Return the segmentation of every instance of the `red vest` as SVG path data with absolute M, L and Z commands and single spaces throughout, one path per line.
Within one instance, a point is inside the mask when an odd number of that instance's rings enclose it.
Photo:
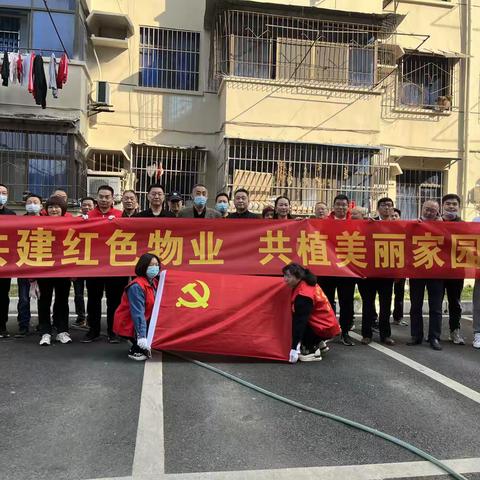
M 295 298 L 299 295 L 312 299 L 313 303 L 313 310 L 309 319 L 309 324 L 315 333 L 323 340 L 335 337 L 335 336 L 340 334 L 340 327 L 334 312 L 325 294 L 318 285 L 313 286 L 309 286 L 305 281 L 301 281 L 293 291 L 291 300 L 292 304 L 292 310 L 294 313 L 294 306 Z
M 145 297 L 145 318 L 148 324 L 151 317 L 155 300 L 155 290 L 158 284 L 158 280 L 155 278 L 153 287 L 145 277 L 137 277 L 126 286 L 119 306 L 115 312 L 113 330 L 117 335 L 131 338 L 135 336 L 134 324 L 131 317 L 130 306 L 127 294 L 127 290 L 132 284 L 137 283 L 143 290 Z

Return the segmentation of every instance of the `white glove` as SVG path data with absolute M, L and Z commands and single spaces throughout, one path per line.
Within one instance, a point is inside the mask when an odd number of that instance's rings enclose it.
M 298 350 L 294 349 L 291 349 L 290 351 L 289 358 L 289 362 L 291 363 L 295 363 L 298 361 L 298 357 L 299 353 Z
M 114 215 L 110 215 L 109 217 L 108 215 L 108 220 L 110 220 L 110 221 L 115 219 L 116 217 Z
M 88 214 L 82 214 L 81 217 L 83 220 L 88 220 L 89 218 Z
M 30 284 L 29 296 L 30 298 L 39 299 L 40 297 L 40 290 L 37 281 L 32 281 Z
M 146 350 L 148 349 L 148 345 L 147 340 L 146 338 L 138 338 L 137 340 L 137 344 L 142 350 Z

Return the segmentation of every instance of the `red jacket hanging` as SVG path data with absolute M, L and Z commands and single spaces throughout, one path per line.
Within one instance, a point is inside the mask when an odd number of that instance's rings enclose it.
M 29 70 L 28 72 L 24 72 L 24 75 L 28 75 L 28 91 L 33 94 L 34 90 L 33 75 L 33 68 L 34 64 L 35 54 L 32 52 L 30 55 L 30 59 Z
M 56 82 L 58 87 L 56 88 L 61 89 L 66 82 L 67 82 L 68 76 L 68 64 L 69 62 L 68 57 L 66 53 L 64 53 L 61 58 L 59 63 Z

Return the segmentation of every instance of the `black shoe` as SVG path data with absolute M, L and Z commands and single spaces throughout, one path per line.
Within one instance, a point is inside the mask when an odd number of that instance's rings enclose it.
M 29 329 L 25 327 L 23 327 L 19 329 L 18 333 L 14 335 L 14 338 L 23 338 L 27 336 L 29 332 Z
M 387 345 L 388 346 L 393 346 L 395 345 L 395 341 L 390 337 L 387 337 L 382 339 L 381 338 L 381 342 Z
M 418 338 L 412 337 L 411 341 L 406 343 L 408 344 L 406 345 L 411 346 L 418 345 L 422 344 L 423 340 L 423 338 Z
M 0 332 L 0 338 L 9 338 L 10 336 L 9 332 L 7 330 L 3 330 L 1 331 Z
M 438 351 L 442 350 L 442 348 L 438 339 L 431 339 L 429 342 L 432 349 Z
M 83 338 L 81 341 L 81 343 L 91 343 L 99 338 L 99 334 L 96 334 L 92 332 L 88 332 Z
M 120 340 L 118 336 L 112 333 L 108 337 L 108 342 L 111 344 L 119 344 L 120 342 Z
M 341 339 L 341 343 L 347 346 L 354 346 L 355 344 L 351 338 L 348 334 L 344 334 L 346 335 L 342 335 Z

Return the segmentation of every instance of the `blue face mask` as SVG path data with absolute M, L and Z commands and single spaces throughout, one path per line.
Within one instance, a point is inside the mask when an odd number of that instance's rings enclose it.
M 223 202 L 219 202 L 221 203 L 216 203 L 215 208 L 218 211 L 223 214 L 228 211 L 228 204 Z
M 203 207 L 205 206 L 207 202 L 207 198 L 203 196 L 195 196 L 193 200 L 194 204 L 199 207 Z
M 160 267 L 157 265 L 153 266 L 148 266 L 146 272 L 147 277 L 150 279 L 152 279 L 159 275 L 160 271 Z
M 8 199 L 8 196 L 3 194 L 0 194 L 0 205 L 2 205 L 2 206 L 6 204 Z

